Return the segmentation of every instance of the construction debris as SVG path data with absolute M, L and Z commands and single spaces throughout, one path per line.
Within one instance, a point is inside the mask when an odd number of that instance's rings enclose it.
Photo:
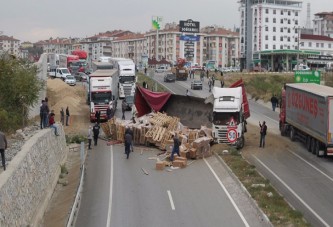
M 156 160 L 156 170 L 163 170 L 165 166 L 169 166 L 181 168 L 185 168 L 187 165 L 187 159 L 198 159 L 210 156 L 212 155 L 210 147 L 210 143 L 212 140 L 212 130 L 203 125 L 200 129 L 190 129 L 187 127 L 182 125 L 177 117 L 171 117 L 164 113 L 156 112 L 158 113 L 151 113 L 135 119 L 134 123 L 131 121 L 122 120 L 117 118 L 113 118 L 106 122 L 101 124 L 104 133 L 109 140 L 108 145 L 111 145 L 115 143 L 124 143 L 125 128 L 127 127 L 131 128 L 133 132 L 133 141 L 134 145 L 154 146 L 163 151 L 156 157 L 149 157 L 148 160 Z M 175 157 L 174 162 L 168 162 L 173 146 L 173 141 L 172 137 L 176 132 L 178 133 L 180 142 L 181 140 L 180 153 L 181 157 Z M 141 156 L 143 152 L 143 148 L 141 148 Z M 142 167 L 142 171 L 146 172 Z

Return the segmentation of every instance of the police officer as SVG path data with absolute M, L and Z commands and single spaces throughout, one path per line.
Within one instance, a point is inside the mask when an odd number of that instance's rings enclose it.
M 97 146 L 97 144 L 99 133 L 100 127 L 98 123 L 96 122 L 93 128 L 93 133 L 94 141 L 94 145 Z

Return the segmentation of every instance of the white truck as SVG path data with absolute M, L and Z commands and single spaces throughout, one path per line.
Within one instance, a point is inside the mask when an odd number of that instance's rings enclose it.
M 70 76 L 71 74 L 67 68 L 50 68 L 50 69 L 49 73 L 48 73 L 50 77 L 55 78 L 62 78 L 60 79 L 65 80 L 67 76 Z
M 124 98 L 127 96 L 134 96 L 136 83 L 137 81 L 135 67 L 133 60 L 124 58 L 111 58 L 110 61 L 113 66 L 113 68 L 117 70 L 118 75 L 119 79 L 119 98 Z
M 242 80 L 238 81 L 229 88 L 222 88 L 214 87 L 211 93 L 213 93 L 209 99 L 213 102 L 212 125 L 212 133 L 215 143 L 224 143 L 232 145 L 239 149 L 243 148 L 245 141 L 244 133 L 246 132 L 246 119 L 250 116 L 250 112 L 244 86 Z
M 104 69 L 102 70 L 97 70 L 89 75 L 89 82 L 87 97 L 87 101 L 90 106 L 90 121 L 92 122 L 96 121 L 95 115 L 96 111 L 100 111 L 100 119 L 103 120 L 107 119 L 106 113 L 107 107 L 112 107 L 115 112 L 117 106 L 118 92 L 118 83 L 117 70 L 112 70 Z

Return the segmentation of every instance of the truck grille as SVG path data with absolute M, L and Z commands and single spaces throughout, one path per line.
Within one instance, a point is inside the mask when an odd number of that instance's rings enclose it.
M 127 96 L 131 95 L 132 87 L 130 86 L 124 86 L 123 89 L 124 87 L 124 92 L 125 96 Z
M 228 141 L 227 136 L 227 131 L 228 131 L 227 127 L 222 127 L 215 131 L 217 133 L 217 135 L 214 135 L 217 137 L 217 141 L 219 144 L 222 143 L 231 145 L 232 144 Z

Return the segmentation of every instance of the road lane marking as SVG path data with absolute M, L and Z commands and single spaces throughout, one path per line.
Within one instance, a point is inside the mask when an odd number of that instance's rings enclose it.
M 296 192 L 292 189 L 280 178 L 270 169 L 261 161 L 256 157 L 257 156 L 251 155 L 263 166 L 279 181 L 302 203 L 316 218 L 325 226 L 329 227 L 330 225 L 325 222 L 310 206 L 298 196 Z
M 279 123 L 279 121 L 265 115 L 264 114 L 263 116 L 261 112 L 254 111 L 253 108 L 251 111 L 255 113 L 260 116 L 261 114 L 261 116 L 266 118 L 272 121 L 277 124 Z
M 205 158 L 202 160 L 204 160 L 206 164 L 209 168 L 211 172 L 212 172 L 214 176 L 229 199 L 236 210 L 238 214 L 242 220 L 245 226 L 248 227 L 250 226 L 247 222 L 245 218 L 239 209 L 234 201 L 225 187 L 219 178 L 216 173 Z
M 111 159 L 110 176 L 110 184 L 109 199 L 108 214 L 107 218 L 107 222 L 106 227 L 109 227 L 111 222 L 111 217 L 112 201 L 112 196 L 113 192 L 112 194 L 113 188 L 113 145 L 111 145 L 110 147 L 111 153 L 110 151 L 111 155 Z
M 167 190 L 167 192 L 171 206 L 171 209 L 174 210 L 175 210 L 175 208 L 174 204 L 170 190 Z
M 294 155 L 306 163 L 319 172 L 329 179 L 329 180 L 333 182 L 333 178 L 332 178 L 322 171 L 309 162 L 307 161 L 303 158 L 294 152 L 289 149 L 287 149 L 290 153 Z

